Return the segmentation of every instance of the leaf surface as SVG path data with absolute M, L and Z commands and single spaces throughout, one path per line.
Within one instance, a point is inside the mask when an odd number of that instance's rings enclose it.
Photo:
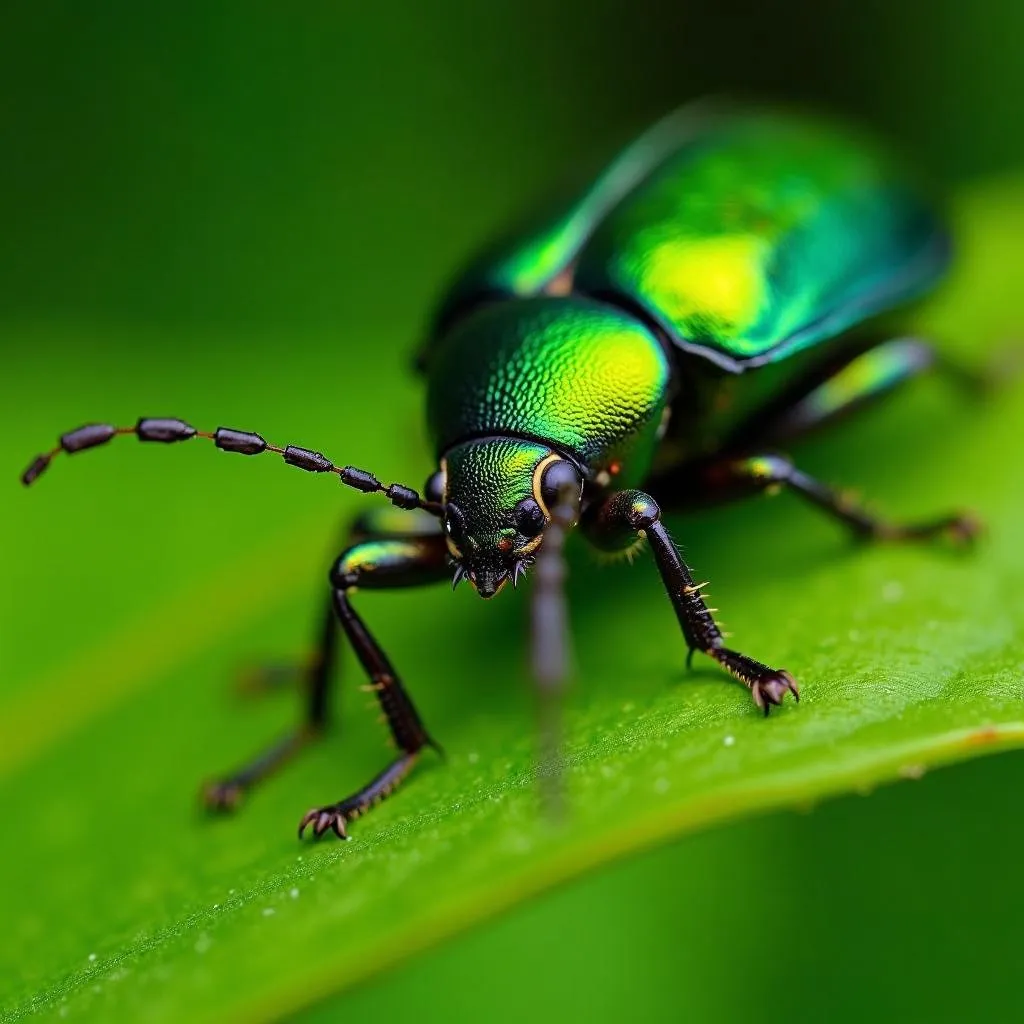
M 417 486 L 429 462 L 415 445 L 419 391 L 401 375 L 390 337 L 354 357 L 315 337 L 292 340 L 289 361 L 247 360 L 243 380 L 230 351 L 193 339 L 169 362 L 170 338 L 138 336 L 63 326 L 11 325 L 21 342 L 2 383 L 3 563 L 0 795 L 7 825 L 0 913 L 8 940 L 0 954 L 0 1005 L 13 1020 L 29 1011 L 87 1010 L 107 1021 L 261 1019 L 293 1011 L 583 871 L 690 829 L 919 775 L 933 766 L 1024 743 L 1024 474 L 1016 454 L 1024 428 L 1022 389 L 1012 383 L 985 400 L 971 400 L 937 380 L 925 381 L 796 451 L 805 470 L 862 491 L 892 515 L 917 516 L 968 505 L 986 519 L 990 532 L 973 555 L 911 547 L 852 547 L 836 528 L 785 495 L 673 521 L 673 530 L 742 649 L 795 672 L 803 699 L 763 721 L 742 689 L 705 664 L 683 672 L 683 645 L 650 561 L 605 567 L 574 550 L 571 585 L 577 680 L 565 716 L 569 819 L 556 828 L 538 816 L 523 593 L 486 605 L 466 593 L 359 594 L 360 606 L 397 664 L 449 759 L 426 762 L 402 791 L 354 827 L 352 843 L 298 844 L 293 829 L 308 806 L 340 798 L 378 769 L 387 755 L 353 660 L 346 656 L 338 730 L 262 790 L 235 820 L 207 822 L 195 807 L 196 785 L 283 731 L 297 711 L 286 693 L 244 707 L 228 693 L 232 668 L 258 654 L 300 652 L 315 620 L 339 515 L 351 515 L 359 501 L 266 460 L 225 459 L 215 451 L 140 448 L 127 440 L 56 466 L 30 493 L 13 490 L 22 462 L 54 432 L 97 417 L 177 412 L 208 428 L 223 422 L 315 448 Z M 973 190 L 960 202 L 964 255 L 949 287 L 914 314 L 913 328 L 976 366 L 1020 336 L 1019 238 L 1024 236 L 1024 184 L 1009 180 Z M 370 371 L 399 414 L 380 420 L 369 386 L 341 407 L 316 397 L 327 381 Z M 46 375 L 55 348 L 66 368 L 25 412 L 14 399 Z M 319 381 L 297 355 L 325 352 Z

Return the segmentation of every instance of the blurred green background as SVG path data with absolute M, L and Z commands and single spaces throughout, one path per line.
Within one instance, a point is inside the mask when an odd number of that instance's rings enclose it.
M 7 2 L 0 13 L 2 264 L 0 326 L 4 480 L 56 430 L 96 417 L 129 420 L 145 410 L 258 428 L 269 436 L 311 443 L 358 463 L 364 451 L 402 450 L 379 473 L 417 463 L 419 393 L 404 367 L 439 289 L 465 254 L 547 188 L 590 171 L 642 126 L 677 103 L 712 90 L 797 98 L 864 119 L 951 183 L 1023 164 L 1017 99 L 1024 94 L 1024 7 L 1013 0 L 785 3 L 547 2 L 378 5 L 309 2 L 289 10 L 270 3 L 36 3 Z M 806 817 L 780 815 L 698 836 L 585 880 L 475 932 L 309 1014 L 320 1020 L 351 1013 L 513 1020 L 524 1016 L 754 1020 L 1019 1018 L 1020 822 L 1021 757 L 1001 756 L 863 798 L 845 798 Z M 282 473 L 197 459 L 173 489 L 160 486 L 182 463 L 138 458 L 128 472 L 98 463 L 48 502 L 5 496 L 5 581 L 0 593 L 1 687 L 9 694 L 139 608 L 177 593 L 196 567 L 235 564 L 248 545 L 293 528 L 314 574 L 336 519 L 337 495 Z M 266 635 L 284 651 L 293 645 L 299 617 Z M 131 491 L 160 498 L 140 509 Z

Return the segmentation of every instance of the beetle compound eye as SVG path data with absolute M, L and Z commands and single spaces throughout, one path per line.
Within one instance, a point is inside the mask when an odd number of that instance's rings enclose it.
M 438 470 L 428 478 L 424 486 L 424 490 L 425 498 L 429 501 L 441 503 L 443 500 L 445 485 L 445 474 L 443 470 Z
M 515 526 L 519 533 L 526 537 L 531 538 L 538 536 L 542 532 L 546 521 L 544 513 L 536 501 L 531 498 L 525 498 L 516 505 L 513 513 Z
M 545 507 L 545 511 L 549 515 L 557 503 L 560 494 L 564 489 L 568 489 L 574 497 L 579 498 L 582 487 L 582 480 L 574 465 L 562 459 L 550 463 L 545 469 L 541 481 L 540 496 Z
M 466 526 L 465 518 L 460 508 L 453 503 L 448 503 L 446 510 L 445 529 L 454 542 L 457 544 L 464 538 Z

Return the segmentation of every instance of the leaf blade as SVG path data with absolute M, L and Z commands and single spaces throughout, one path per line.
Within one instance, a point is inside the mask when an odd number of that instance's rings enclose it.
M 1019 594 L 1024 583 L 1023 484 L 1008 458 L 1024 426 L 1019 388 L 964 416 L 952 397 L 930 386 L 903 397 L 805 456 L 809 464 L 860 476 L 894 512 L 926 511 L 973 495 L 990 521 L 991 536 L 972 559 L 919 549 L 848 549 L 829 525 L 816 523 L 791 498 L 727 509 L 674 524 L 745 647 L 798 671 L 805 699 L 762 722 L 743 691 L 705 668 L 683 677 L 681 642 L 649 564 L 600 570 L 576 558 L 572 585 L 580 676 L 567 717 L 567 762 L 573 817 L 565 832 L 551 832 L 535 815 L 529 706 L 521 690 L 521 604 L 496 612 L 458 594 L 366 595 L 365 607 L 452 757 L 448 766 L 427 766 L 404 791 L 361 823 L 347 846 L 297 847 L 292 825 L 312 800 L 335 798 L 379 764 L 379 734 L 366 728 L 361 696 L 349 694 L 344 765 L 332 741 L 254 798 L 244 814 L 227 825 L 188 824 L 194 776 L 244 754 L 284 724 L 276 701 L 238 716 L 208 684 L 263 643 L 290 644 L 312 609 L 304 603 L 307 524 L 292 511 L 290 486 L 264 500 L 296 544 L 266 540 L 248 551 L 246 573 L 226 555 L 212 573 L 199 560 L 191 567 L 206 598 L 183 597 L 168 640 L 166 604 L 140 619 L 128 643 L 113 632 L 78 668 L 97 680 L 98 709 L 63 668 L 41 689 L 23 681 L 1 699 L 22 712 L 0 786 L 6 810 L 23 833 L 4 853 L 5 872 L 22 883 L 3 894 L 3 913 L 22 952 L 0 964 L 8 1013 L 53 1009 L 64 998 L 107 1019 L 256 1018 L 285 1012 L 357 980 L 545 888 L 688 829 L 916 775 L 932 766 L 1024 744 Z M 1024 223 L 1024 186 L 1008 184 L 968 197 L 965 271 L 944 296 L 918 314 L 920 327 L 956 329 L 975 352 L 977 335 L 999 340 L 1017 322 L 1011 256 Z M 440 636 L 446 639 L 435 688 L 415 680 Z M 29 630 L 38 606 L 5 610 L 4 630 Z M 79 551 L 82 564 L 99 573 L 115 547 Z M 382 459 L 402 444 L 398 430 L 376 437 Z M 31 734 L 32 718 L 63 710 L 68 718 Z M 238 587 L 250 600 L 217 619 Z M 38 564 L 34 552 L 11 549 L 9 561 Z M 199 607 L 204 626 L 184 638 Z M 11 663 L 24 672 L 33 645 Z M 121 653 L 112 684 L 102 672 Z M 163 493 L 155 472 L 146 494 Z

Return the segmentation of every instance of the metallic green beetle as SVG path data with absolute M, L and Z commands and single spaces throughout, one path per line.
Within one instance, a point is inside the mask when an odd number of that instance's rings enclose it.
M 534 669 L 541 685 L 554 686 L 564 672 L 562 545 L 567 528 L 576 524 L 599 550 L 624 551 L 647 539 L 690 652 L 702 651 L 745 684 L 764 713 L 798 690 L 792 675 L 729 648 L 663 521 L 662 512 L 786 485 L 864 538 L 970 537 L 973 522 L 957 514 L 902 527 L 880 521 L 797 469 L 775 446 L 936 364 L 932 348 L 916 338 L 880 339 L 870 319 L 932 288 L 949 263 L 948 235 L 925 188 L 871 143 L 846 129 L 788 112 L 703 106 L 685 108 L 661 121 L 624 151 L 584 193 L 552 219 L 518 235 L 474 263 L 448 293 L 419 361 L 427 381 L 427 422 L 439 465 L 422 495 L 403 485 L 382 486 L 370 472 L 337 465 L 308 448 L 269 446 L 260 435 L 225 428 L 202 434 L 181 420 L 141 420 L 133 429 L 93 423 L 63 436 L 58 447 L 34 461 L 22 479 L 31 484 L 59 451 L 76 452 L 131 432 L 144 441 L 174 442 L 200 436 L 239 454 L 278 453 L 290 464 L 312 472 L 331 472 L 363 492 L 382 491 L 402 511 L 364 518 L 330 573 L 330 599 L 320 632 L 317 656 L 305 670 L 308 698 L 304 724 L 294 735 L 206 791 L 211 807 L 232 808 L 247 789 L 322 730 L 339 622 L 370 679 L 400 753 L 356 794 L 306 813 L 299 827 L 347 838 L 346 825 L 396 788 L 431 741 L 396 672 L 350 602 L 356 588 L 412 587 L 452 577 L 489 599 L 534 564 Z

